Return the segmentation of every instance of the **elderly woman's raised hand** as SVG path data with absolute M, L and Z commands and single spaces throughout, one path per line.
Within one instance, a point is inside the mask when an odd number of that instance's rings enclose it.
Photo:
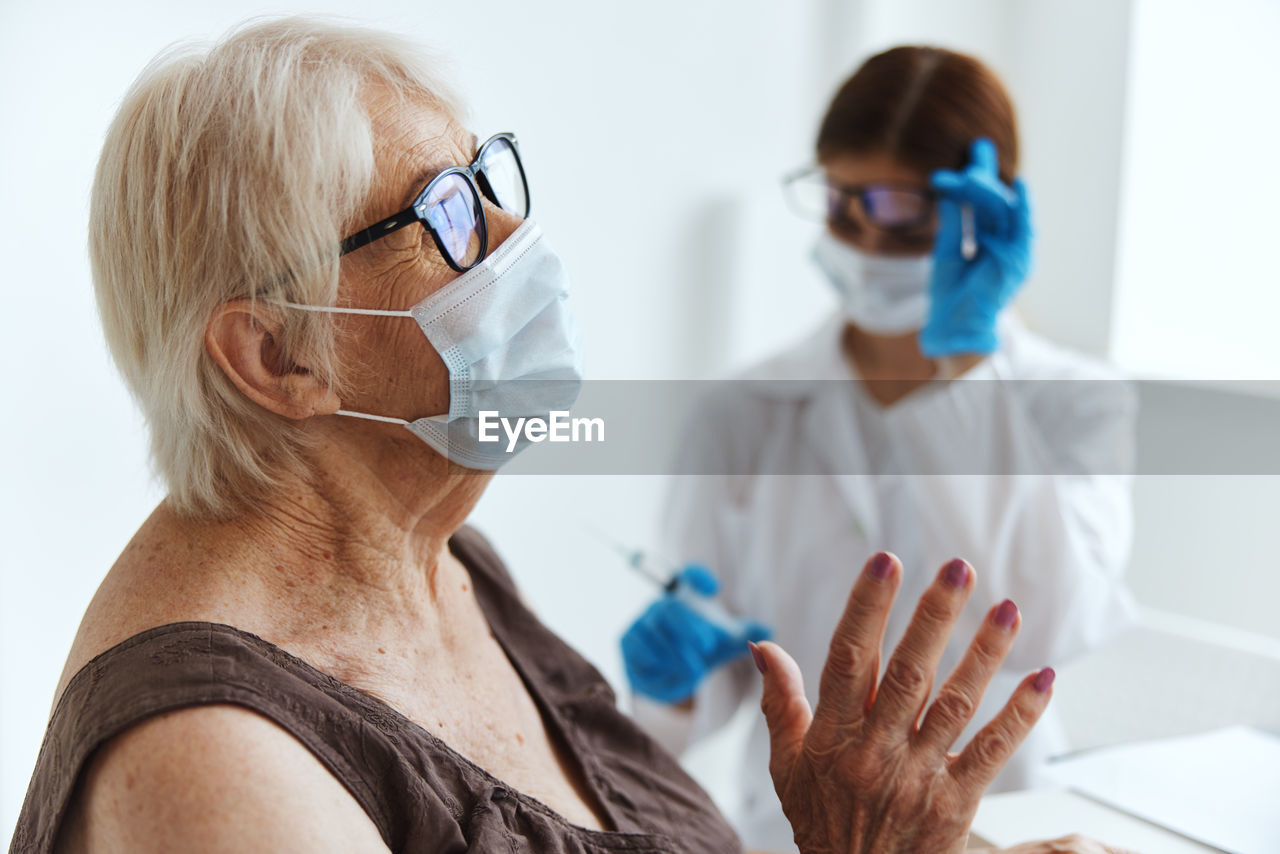
M 763 707 L 771 737 L 770 773 L 802 854 L 831 854 L 963 851 L 979 798 L 1048 705 L 1054 671 L 1045 669 L 1024 679 L 1004 708 L 958 755 L 948 751 L 971 718 L 986 687 L 1012 645 L 1021 622 L 1015 604 L 1007 601 L 991 609 L 957 668 L 926 709 L 936 669 L 952 627 L 970 595 L 974 579 L 973 569 L 960 559 L 947 563 L 922 597 L 910 625 L 889 662 L 883 680 L 879 680 L 881 636 L 900 581 L 901 566 L 894 556 L 882 553 L 870 558 L 856 582 L 834 636 L 822 675 L 817 709 L 810 712 L 797 663 L 778 646 L 767 642 L 752 650 L 764 675 Z

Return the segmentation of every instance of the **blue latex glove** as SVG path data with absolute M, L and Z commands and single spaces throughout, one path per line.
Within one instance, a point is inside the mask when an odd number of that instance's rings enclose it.
M 690 698 L 703 678 L 714 669 L 748 653 L 747 641 L 767 640 L 771 634 L 767 627 L 753 621 L 744 621 L 741 632 L 732 632 L 701 615 L 682 599 L 690 596 L 713 597 L 720 587 L 713 574 L 703 566 L 689 565 L 677 574 L 677 592 L 665 594 L 655 602 L 630 626 L 620 640 L 627 677 L 633 691 L 664 703 L 678 703 Z
M 924 356 L 934 358 L 967 354 L 990 354 L 997 349 L 996 323 L 998 315 L 1022 286 L 1031 268 L 1032 227 L 1026 184 L 1016 178 L 1011 189 L 999 180 L 996 146 L 987 138 L 978 138 L 971 146 L 970 164 L 963 171 L 937 170 L 931 177 L 931 185 L 938 194 L 939 226 L 933 253 L 934 265 L 929 289 L 930 305 L 926 323 L 918 338 Z M 973 212 L 977 251 L 971 260 L 964 259 L 962 205 L 968 205 Z

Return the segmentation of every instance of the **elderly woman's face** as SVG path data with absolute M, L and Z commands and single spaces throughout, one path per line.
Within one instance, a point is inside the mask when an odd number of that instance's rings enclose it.
M 409 420 L 445 413 L 449 408 L 449 378 L 446 366 L 413 319 L 345 316 L 338 319 L 344 360 L 350 367 L 351 390 L 342 402 L 347 409 L 395 416 Z M 477 141 L 474 135 L 429 103 L 402 103 L 381 89 L 372 89 L 369 110 L 374 129 L 377 176 L 368 206 L 345 229 L 349 234 L 407 208 L 431 178 L 445 167 L 468 164 L 475 158 Z M 401 229 L 344 257 L 338 305 L 353 307 L 407 310 L 460 275 L 446 264 L 429 233 L 419 225 Z M 484 200 L 490 253 L 510 236 L 523 221 Z

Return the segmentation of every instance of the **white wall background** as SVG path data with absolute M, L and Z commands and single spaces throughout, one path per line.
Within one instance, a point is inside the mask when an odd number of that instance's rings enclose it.
M 1280 55 L 1274 44 L 1280 32 L 1280 1 L 1238 0 L 1215 6 L 1190 0 L 1161 0 L 1136 4 L 1129 79 L 1133 95 L 1125 144 L 1124 203 L 1120 225 L 1123 249 L 1118 263 L 1113 352 L 1118 361 L 1141 374 L 1214 380 L 1247 378 L 1274 379 L 1280 375 L 1280 337 L 1275 334 L 1275 319 L 1280 312 L 1280 268 L 1270 261 L 1280 223 L 1280 172 L 1272 168 L 1280 135 L 1280 109 L 1276 108 L 1275 88 L 1280 81 Z
M 535 212 L 571 268 L 592 378 L 714 376 L 796 338 L 832 304 L 804 260 L 813 229 L 786 216 L 776 179 L 805 161 L 823 106 L 837 83 L 871 50 L 906 41 L 938 43 L 978 53 L 1004 75 L 1021 110 L 1026 178 L 1033 188 L 1039 232 L 1037 271 L 1019 306 L 1032 325 L 1062 342 L 1105 356 L 1121 341 L 1126 359 L 1217 307 L 1198 278 L 1172 294 L 1165 286 L 1167 247 L 1191 242 L 1164 177 L 1179 164 L 1146 162 L 1165 145 L 1159 103 L 1179 100 L 1159 70 L 1180 58 L 1170 44 L 1199 43 L 1202 5 L 1141 0 L 833 0 L 595 3 L 584 0 L 491 0 L 483 5 L 396 0 L 351 3 L 326 0 L 304 10 L 346 15 L 407 34 L 448 53 L 480 134 L 516 130 L 529 167 Z M 0 827 L 12 827 L 39 744 L 57 676 L 84 606 L 115 556 L 161 494 L 148 478 L 142 426 L 114 373 L 97 328 L 84 248 L 88 189 L 102 135 L 121 95 L 144 64 L 169 42 L 190 36 L 215 36 L 247 16 L 290 10 L 239 0 L 202 5 L 139 0 L 60 2 L 56 16 L 31 4 L 0 0 L 0 238 L 5 302 L 0 318 L 3 412 L 0 431 Z M 545 619 L 621 686 L 615 638 L 649 595 L 584 529 L 589 521 L 633 543 L 651 543 L 662 484 L 655 478 L 498 478 L 476 513 Z M 1242 595 L 1257 603 L 1280 596 L 1269 565 L 1280 480 L 1186 478 L 1139 484 L 1138 539 L 1132 576 L 1144 601 L 1280 634 L 1263 609 L 1233 607 Z M 1244 150 L 1254 159 L 1221 172 L 1242 188 L 1265 178 L 1276 129 L 1242 109 L 1215 109 L 1211 90 L 1187 114 L 1214 116 L 1203 139 L 1231 138 L 1231 152 L 1209 151 L 1209 173 Z M 1202 39 L 1229 54 L 1235 39 L 1269 48 L 1280 33 L 1228 22 L 1273 20 L 1271 0 L 1214 3 L 1215 24 Z M 1275 61 L 1238 59 L 1232 104 L 1264 112 L 1274 99 Z M 1272 283 L 1237 277 L 1227 310 L 1272 295 Z M 1204 259 L 1230 250 L 1232 233 L 1198 230 Z M 1153 209 L 1179 221 L 1141 233 Z M 1270 131 L 1241 150 L 1235 128 Z M 1205 565 L 1224 581 L 1204 596 Z M 1238 362 L 1224 361 L 1216 377 L 1231 377 Z

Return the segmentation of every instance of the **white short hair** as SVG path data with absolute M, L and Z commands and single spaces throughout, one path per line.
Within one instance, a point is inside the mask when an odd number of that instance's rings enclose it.
M 182 513 L 229 516 L 264 496 L 290 471 L 302 474 L 303 437 L 297 425 L 252 403 L 235 388 L 205 350 L 204 331 L 215 308 L 228 300 L 274 295 L 309 304 L 333 304 L 338 288 L 338 249 L 343 229 L 368 201 L 374 176 L 372 125 L 363 100 L 374 83 L 405 99 L 428 103 L 461 120 L 461 107 L 422 49 L 386 33 L 292 16 L 243 24 L 212 45 L 179 44 L 156 57 L 130 89 L 109 129 L 97 169 L 91 200 L 90 253 L 95 287 L 107 345 L 150 426 L 153 464 L 168 486 L 170 503 Z M 333 360 L 333 326 L 329 315 L 293 312 L 281 343 L 286 353 L 327 382 L 338 383 L 339 368 Z

